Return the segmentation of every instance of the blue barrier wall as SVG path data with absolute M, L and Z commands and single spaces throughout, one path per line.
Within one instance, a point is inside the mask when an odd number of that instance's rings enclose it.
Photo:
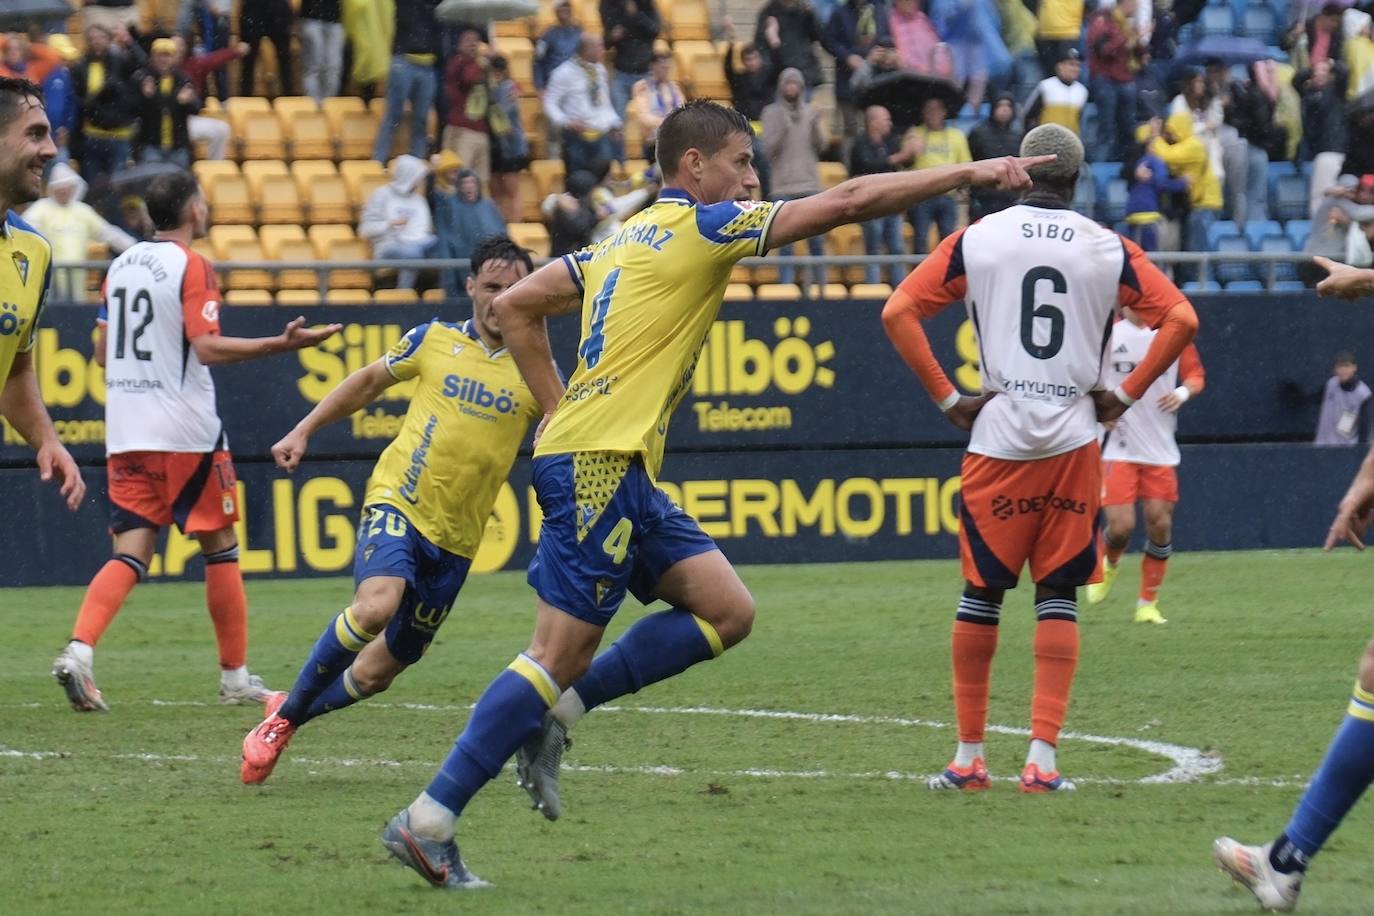
M 664 485 L 736 562 L 768 563 L 956 557 L 959 449 L 892 449 L 680 454 L 668 458 Z M 1340 497 L 1362 457 L 1362 449 L 1321 449 L 1304 445 L 1185 446 L 1174 544 L 1181 550 L 1311 547 L 1321 543 Z M 243 567 L 250 576 L 290 577 L 346 574 L 350 569 L 361 494 L 371 461 L 316 461 L 292 478 L 261 462 L 239 464 L 245 517 L 239 530 Z M 109 555 L 103 470 L 86 472 L 92 491 L 81 511 L 68 514 L 52 486 L 40 486 L 32 469 L 0 469 L 0 488 L 7 500 L 6 524 L 0 530 L 0 585 L 84 584 Z M 529 482 L 528 462 L 521 460 L 498 500 L 474 569 L 481 571 L 522 568 L 531 557 L 540 522 Z M 196 545 L 174 532 L 158 553 L 154 575 L 200 577 Z

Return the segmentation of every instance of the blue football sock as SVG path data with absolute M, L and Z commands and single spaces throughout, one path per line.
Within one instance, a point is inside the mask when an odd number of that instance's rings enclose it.
M 1374 779 L 1374 693 L 1363 690 L 1357 683 L 1346 717 L 1338 729 L 1325 758 L 1300 802 L 1283 834 L 1272 847 L 1280 860 L 1274 867 L 1289 872 L 1305 868 L 1307 861 L 1316 854 Z
M 454 747 L 426 790 L 428 795 L 457 815 L 483 786 L 498 774 L 505 763 L 521 745 L 538 731 L 547 712 L 559 695 L 558 685 L 543 667 L 523 653 L 492 681 L 477 703 Z
M 637 691 L 645 686 L 671 677 L 698 663 L 718 656 L 724 650 L 719 635 L 710 624 L 688 611 L 672 609 L 645 616 L 627 630 L 609 649 L 597 656 L 587 673 L 572 686 L 588 710 L 614 699 Z
M 316 697 L 297 725 L 301 725 L 327 713 L 348 707 L 373 695 L 362 690 L 353 679 L 351 669 L 345 671 L 334 682 Z
M 325 628 L 304 664 L 288 697 L 278 712 L 281 717 L 296 725 L 302 724 L 308 717 L 307 713 L 316 699 L 340 678 L 363 648 L 375 638 L 375 634 L 366 633 L 354 617 L 351 607 L 347 607 Z

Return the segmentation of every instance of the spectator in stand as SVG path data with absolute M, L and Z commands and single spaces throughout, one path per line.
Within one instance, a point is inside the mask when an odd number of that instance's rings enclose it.
M 559 66 L 551 76 L 544 95 L 544 110 L 549 123 L 561 132 L 562 153 L 567 175 L 580 170 L 588 170 L 594 162 L 624 157 L 620 150 L 622 120 L 611 104 L 609 81 L 604 63 L 605 49 L 600 35 L 588 33 L 583 35 L 577 56 Z
M 958 129 L 947 125 L 948 110 L 944 101 L 938 98 L 929 98 L 922 107 L 922 123 L 910 131 L 906 139 L 906 150 L 914 158 L 914 168 L 921 169 L 972 161 L 966 138 Z M 932 224 L 936 226 L 939 240 L 946 238 L 954 231 L 958 216 L 957 192 L 952 191 L 944 195 L 935 196 L 917 205 L 908 215 L 915 231 L 916 252 L 922 254 L 932 250 L 929 246 L 929 237 Z
M 531 153 L 518 104 L 519 88 L 510 75 L 508 62 L 499 54 L 489 59 L 491 98 L 488 115 L 488 121 L 491 133 L 491 169 L 490 188 L 492 198 L 507 222 L 516 222 L 521 219 L 522 209 L 520 176 L 529 166 Z
M 76 125 L 76 108 L 72 85 L 71 74 L 66 65 L 67 60 L 57 49 L 31 39 L 23 33 L 14 32 L 0 38 L 4 43 L 0 56 L 0 77 L 24 79 L 39 85 L 42 91 L 54 141 L 59 153 L 54 161 L 66 162 L 70 157 L 69 146 L 73 130 Z M 61 36 L 73 60 L 80 58 L 71 43 Z
M 1225 148 L 1226 195 L 1229 199 L 1232 219 L 1241 225 L 1251 219 L 1265 219 L 1268 213 L 1268 164 L 1271 159 L 1282 160 L 1287 147 L 1287 131 L 1274 121 L 1279 86 L 1269 77 L 1270 69 L 1257 63 L 1250 67 L 1251 79 L 1234 81 L 1231 85 L 1224 111 L 1225 122 L 1237 131 L 1237 141 Z
M 564 193 L 552 195 L 544 203 L 542 209 L 547 219 L 551 244 L 551 256 L 556 258 L 589 246 L 598 220 L 591 198 L 598 184 L 597 176 L 584 169 L 568 173 Z
M 750 121 L 753 132 L 753 146 L 754 166 L 759 179 L 761 199 L 769 199 L 771 195 L 771 169 L 762 141 L 762 110 L 774 100 L 776 89 L 776 74 L 769 69 L 766 58 L 754 44 L 746 44 L 739 50 L 741 69 L 736 70 L 734 58 L 735 26 L 728 17 L 725 22 L 726 46 L 723 57 L 723 68 L 731 93 L 732 106 Z
M 183 44 L 190 44 L 197 49 L 197 56 L 209 56 L 229 48 L 231 0 L 183 0 L 177 21 L 177 37 L 183 39 Z M 234 58 L 230 57 L 214 69 L 216 96 L 222 103 L 229 97 L 227 62 Z M 193 74 L 197 87 L 197 94 L 203 99 L 208 98 L 204 75 L 198 82 Z M 198 28 L 201 37 L 199 42 L 191 41 Z
M 1336 186 L 1326 189 L 1312 220 L 1311 228 L 1303 250 L 1305 254 L 1324 257 L 1338 261 L 1344 259 L 1349 227 L 1355 222 L 1358 212 L 1363 208 L 1374 204 L 1374 175 L 1359 177 L 1352 174 L 1341 174 Z M 1298 264 L 1299 277 L 1310 289 L 1326 276 L 1326 271 L 1310 260 Z
M 373 160 L 386 163 L 395 133 L 400 124 L 408 100 L 411 109 L 410 156 L 423 160 L 428 147 L 427 116 L 434 103 L 437 86 L 435 66 L 438 59 L 440 29 L 434 15 L 438 0 L 395 0 L 395 33 L 386 89 L 386 106 L 373 151 Z
M 1207 147 L 1209 160 L 1219 181 L 1224 181 L 1224 135 L 1227 131 L 1224 121 L 1225 106 L 1223 100 L 1214 89 L 1214 82 L 1210 74 L 1212 67 L 1209 63 L 1207 69 L 1191 68 L 1179 94 L 1172 99 L 1165 117 L 1180 113 L 1188 113 L 1193 121 L 1194 134 Z
M 133 102 L 129 96 L 128 85 L 131 72 L 124 57 L 113 49 L 110 31 L 96 24 L 86 30 L 86 54 L 72 69 L 73 90 L 79 110 L 79 125 L 73 140 L 73 154 L 81 163 L 83 175 L 90 184 L 98 188 L 116 171 L 128 163 L 135 131 Z
M 1374 264 L 1374 206 L 1362 206 L 1357 208 L 1352 224 L 1348 227 L 1344 252 L 1341 261 L 1353 267 L 1367 268 Z
M 987 159 L 1018 155 L 1024 131 L 1017 127 L 1014 97 L 1008 92 L 1002 92 L 994 98 L 988 118 L 974 127 L 967 138 L 970 155 L 973 160 Z M 975 220 L 1007 208 L 1017 202 L 1020 196 L 1017 192 L 1000 191 L 993 187 L 972 188 L 970 200 L 970 220 Z
M 666 51 L 655 51 L 652 56 L 648 76 L 634 85 L 632 101 L 627 109 L 628 116 L 635 118 L 640 127 L 643 140 L 643 158 L 652 162 L 655 157 L 657 129 L 667 115 L 685 103 L 685 96 L 680 86 L 669 78 L 672 56 Z
M 122 252 L 136 241 L 133 237 L 108 223 L 89 205 L 82 201 L 88 184 L 66 163 L 58 163 L 53 168 L 49 179 L 47 196 L 34 203 L 24 212 L 24 218 L 51 243 L 54 263 L 87 260 L 89 247 L 93 242 L 107 245 L 116 253 Z M 84 301 L 87 287 L 87 271 L 74 269 L 63 269 L 55 272 L 52 292 L 56 301 Z
M 470 257 L 478 242 L 486 236 L 506 233 L 506 222 L 492 201 L 482 196 L 481 179 L 471 170 L 463 169 L 457 155 L 445 148 L 436 156 L 435 179 L 429 197 L 437 240 L 431 255 L 436 258 L 466 260 Z M 441 284 L 449 297 L 465 296 L 465 281 L 470 271 L 465 268 L 441 271 Z
M 94 26 L 103 27 L 108 33 L 118 25 L 138 27 L 141 19 L 141 14 L 137 5 L 126 0 L 82 0 L 82 25 L 84 30 Z
M 901 138 L 894 135 L 891 114 L 884 106 L 870 106 L 865 111 L 865 125 L 863 133 L 855 141 L 851 150 L 849 169 L 851 177 L 896 171 L 909 166 L 912 160 L 910 152 L 903 149 Z M 860 225 L 866 254 L 871 256 L 880 254 L 901 255 L 906 253 L 902 238 L 900 215 L 895 214 L 865 222 Z M 874 264 L 866 267 L 865 283 L 882 283 L 880 268 Z M 895 287 L 907 273 L 901 265 L 893 264 L 889 272 L 890 284 Z
M 358 235 L 371 243 L 375 260 L 417 260 L 428 256 L 436 240 L 429 204 L 421 188 L 430 168 L 425 161 L 409 155 L 401 155 L 392 160 L 390 167 L 391 182 L 376 189 L 367 200 L 362 211 Z M 397 288 L 415 288 L 418 277 L 417 268 L 398 269 Z
M 1097 106 L 1098 118 L 1097 150 L 1106 161 L 1120 161 L 1131 146 L 1136 123 L 1136 76 L 1142 65 L 1142 48 L 1133 22 L 1138 0 L 1122 0 L 1116 6 L 1097 10 L 1090 18 L 1087 35 L 1090 96 Z
M 577 53 L 583 34 L 581 25 L 575 22 L 571 0 L 555 0 L 553 7 L 557 23 L 544 32 L 536 42 L 533 65 L 533 80 L 535 88 L 541 98 L 553 71 L 564 62 L 573 58 Z
M 937 68 L 935 51 L 941 40 L 931 20 L 921 8 L 920 0 L 894 0 L 889 19 L 889 29 L 893 39 L 900 67 L 924 75 L 933 75 L 947 78 L 952 77 L 952 67 Z
M 1040 0 L 1037 17 L 1036 47 L 1039 55 L 1042 71 L 1046 73 L 1053 72 L 1058 62 L 1062 60 L 1067 48 L 1077 45 L 1083 29 L 1084 0 Z
M 490 96 L 488 82 L 488 60 L 480 53 L 481 35 L 474 26 L 462 26 L 459 33 L 456 52 L 448 63 L 445 72 L 445 82 L 447 93 L 447 122 L 442 131 L 442 148 L 455 152 L 466 168 L 476 172 L 485 187 L 490 180 L 490 133 L 488 119 Z
M 1148 252 L 1160 250 L 1160 229 L 1165 220 L 1162 198 L 1166 194 L 1181 194 L 1189 191 L 1186 179 L 1170 177 L 1168 165 L 1152 150 L 1154 140 L 1159 136 L 1162 129 L 1162 121 L 1156 117 L 1149 124 L 1147 141 L 1141 154 L 1130 168 L 1130 174 L 1126 218 L 1128 229 L 1125 234 Z
M 136 138 L 137 159 L 140 163 L 166 162 L 189 170 L 192 158 L 187 119 L 201 110 L 202 102 L 195 92 L 190 79 L 185 73 L 174 69 L 177 53 L 175 42 L 169 38 L 159 38 L 152 43 L 149 67 L 133 76 L 133 84 L 138 95 L 137 106 L 140 128 Z
M 28 35 L 21 32 L 12 32 L 2 36 L 3 46 L 0 55 L 0 76 L 27 80 L 40 87 L 53 70 L 65 65 L 61 55 L 49 46 L 31 41 Z
M 622 121 L 635 84 L 647 76 L 655 41 L 661 31 L 661 20 L 653 0 L 601 0 L 600 7 L 605 47 L 615 53 L 610 89 L 612 106 Z
M 805 98 L 805 78 L 800 70 L 789 66 L 779 77 L 776 100 L 762 110 L 763 141 L 772 171 L 772 200 L 784 201 L 808 196 L 820 192 L 819 155 L 825 146 L 818 111 Z M 811 256 L 820 256 L 824 252 L 822 239 L 817 235 L 807 239 Z M 791 265 L 779 268 L 779 283 L 792 283 L 796 274 Z M 788 255 L 795 253 L 795 245 L 779 252 Z M 809 283 L 809 276 L 802 276 L 801 283 Z
M 1343 15 L 1346 7 L 1339 3 L 1326 3 L 1319 13 L 1307 21 L 1305 28 L 1309 66 L 1313 66 L 1320 61 L 1329 61 L 1334 64 L 1343 64 L 1345 59 L 1344 50 Z
M 768 0 L 760 11 L 753 44 L 769 57 L 771 71 L 779 73 L 788 68 L 796 69 L 801 73 L 808 91 L 805 97 L 810 98 L 810 90 L 822 82 L 820 63 L 815 50 L 816 43 L 822 40 L 822 30 L 814 9 L 806 0 Z
M 1000 35 L 1000 20 L 994 0 L 933 0 L 930 6 L 931 19 L 950 48 L 954 64 L 953 81 L 966 88 L 966 101 L 971 110 L 977 111 L 982 103 L 990 80 L 1003 78 L 1011 68 L 1012 59 Z
M 1037 22 L 1035 13 L 1019 0 L 996 0 L 998 12 L 1001 19 L 1001 36 L 1012 59 L 1012 68 L 1010 76 L 1003 88 L 1013 93 L 1015 99 L 1025 98 L 1044 75 L 1040 68 L 1035 41 Z
M 148 56 L 142 45 L 135 41 L 132 34 L 127 26 L 121 23 L 112 26 L 110 30 L 112 46 L 116 52 L 122 54 L 131 73 L 146 68 L 148 61 Z
M 1053 123 L 1063 125 L 1081 137 L 1081 120 L 1082 112 L 1088 100 L 1089 92 L 1079 80 L 1081 73 L 1081 64 L 1078 50 L 1071 46 L 1065 46 L 1060 60 L 1056 63 L 1054 75 L 1040 82 L 1027 100 L 1024 110 L 1024 124 L 1028 130 L 1042 123 Z
M 638 186 L 619 196 L 608 186 L 610 160 L 604 160 L 593 165 L 594 171 L 578 172 L 579 180 L 570 183 L 574 189 L 562 194 L 549 194 L 540 206 L 547 223 L 558 228 L 550 233 L 558 235 L 555 251 L 574 238 L 579 238 L 586 227 L 585 220 L 591 219 L 586 244 L 593 245 L 617 234 L 623 227 L 623 222 L 655 199 L 658 188 L 654 169 L 640 177 Z M 582 181 L 586 177 L 593 181 L 592 187 L 584 192 Z
M 172 39 L 176 47 L 176 68 L 186 73 L 197 96 L 202 99 L 206 98 L 207 78 L 209 74 L 222 72 L 229 62 L 245 57 L 249 50 L 247 44 L 240 42 L 235 47 L 186 57 L 187 48 L 185 38 L 179 35 Z M 226 158 L 231 126 L 227 122 L 193 113 L 187 119 L 187 130 L 192 147 L 202 141 L 206 143 L 208 151 L 205 158 L 211 160 L 222 160 Z
M 1374 394 L 1369 386 L 1358 377 L 1358 368 L 1354 355 L 1347 350 L 1336 353 L 1333 363 L 1332 375 L 1325 384 L 1319 396 L 1321 401 L 1314 444 L 1318 446 L 1354 446 L 1369 437 L 1369 403 Z
M 249 45 L 249 52 L 241 62 L 240 77 L 240 95 L 255 96 L 254 85 L 259 48 L 264 37 L 271 42 L 276 53 L 280 94 L 288 96 L 297 95 L 292 66 L 291 37 L 295 16 L 289 0 L 248 0 L 240 7 L 239 30 L 241 41 Z
M 847 0 L 837 7 L 829 18 L 822 33 L 821 44 L 835 59 L 835 94 L 842 120 L 844 138 L 857 138 L 860 132 L 860 112 L 854 101 L 854 92 L 851 82 L 855 74 L 875 62 L 869 61 L 870 55 L 881 55 L 883 46 L 891 42 L 889 7 L 883 0 Z
M 1320 204 L 1322 192 L 1336 183 L 1344 161 L 1348 138 L 1347 131 L 1345 93 L 1347 76 L 1345 65 L 1318 58 L 1312 67 L 1294 74 L 1293 85 L 1299 94 L 1302 114 L 1303 135 L 1298 158 L 1313 161 L 1310 198 L 1314 214 Z
M 851 76 L 850 83 L 851 90 L 856 98 L 864 92 L 870 84 L 883 76 L 900 70 L 900 62 L 891 36 L 879 41 Z M 853 132 L 856 137 L 858 130 Z
M 302 78 L 305 93 L 320 102 L 325 98 L 338 95 L 341 85 L 345 33 L 342 23 L 340 0 L 303 0 L 300 9 L 299 35 L 301 48 Z
M 1166 164 L 1171 175 L 1188 182 L 1190 209 L 1184 243 L 1184 250 L 1193 251 L 1205 250 L 1208 230 L 1218 217 L 1223 203 L 1220 183 L 1211 165 L 1206 146 L 1194 134 L 1193 118 L 1188 112 L 1179 112 L 1170 116 L 1164 123 L 1159 136 L 1150 143 L 1149 150 Z

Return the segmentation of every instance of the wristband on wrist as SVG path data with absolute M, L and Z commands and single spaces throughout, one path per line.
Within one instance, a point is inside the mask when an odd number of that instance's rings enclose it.
M 1189 400 L 1191 396 L 1191 391 L 1185 385 L 1181 385 L 1174 389 L 1173 393 L 1181 404 Z
M 1136 399 L 1131 397 L 1127 394 L 1122 386 L 1117 386 L 1113 391 L 1114 395 L 1126 406 L 1130 406 L 1134 404 Z

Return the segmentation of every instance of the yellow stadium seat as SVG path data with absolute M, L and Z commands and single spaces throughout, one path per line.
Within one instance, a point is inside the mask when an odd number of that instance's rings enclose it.
M 665 29 L 672 37 L 675 42 L 686 40 L 708 40 L 711 36 L 711 19 L 708 4 L 703 0 L 672 0 L 658 6 L 665 23 Z
M 643 136 L 643 129 L 635 113 L 637 106 L 632 100 L 628 106 L 623 127 L 623 137 L 626 150 L 630 152 L 642 152 L 644 147 Z
M 530 223 L 513 223 L 508 226 L 508 233 L 510 237 L 517 245 L 528 250 L 536 257 L 548 257 L 550 252 L 550 237 L 547 229 L 542 223 L 532 222 Z
M 276 296 L 276 302 L 278 306 L 301 307 L 309 307 L 321 304 L 321 297 L 319 291 L 314 288 L 307 289 L 285 288 L 279 290 Z
M 723 302 L 741 302 L 752 301 L 754 297 L 753 289 L 746 283 L 729 283 L 725 289 Z
M 262 183 L 259 204 L 260 224 L 292 224 L 299 225 L 305 220 L 302 201 L 294 178 L 289 175 L 266 175 Z
M 251 223 L 256 221 L 256 209 L 253 203 L 253 194 L 247 179 L 240 175 L 226 175 L 213 176 L 206 190 L 207 198 L 211 204 L 212 216 L 215 221 L 227 223 Z
M 530 161 L 529 172 L 534 178 L 540 200 L 551 193 L 562 192 L 567 170 L 562 159 L 542 159 Z
M 528 168 L 518 174 L 519 190 L 519 198 L 522 208 L 521 219 L 528 222 L 538 222 L 544 219 L 541 208 L 543 200 L 537 180 Z
M 212 244 L 208 238 L 193 239 L 190 247 L 192 251 L 211 261 L 216 260 L 216 254 Z M 246 227 L 250 229 L 253 227 Z
M 364 112 L 368 109 L 360 97 L 353 96 L 326 97 L 322 102 L 321 109 L 329 121 L 332 132 L 336 135 L 340 133 L 343 117 L 346 112 Z
M 231 306 L 269 306 L 273 304 L 273 295 L 269 290 L 261 289 L 240 288 L 242 289 L 229 289 L 224 295 L 224 304 Z
M 885 283 L 861 283 L 852 285 L 848 293 L 851 299 L 885 300 L 890 297 L 893 291 L 892 287 Z
M 228 99 L 225 103 L 224 109 L 228 116 L 229 122 L 233 128 L 236 135 L 241 137 L 247 114 L 251 112 L 262 113 L 271 113 L 271 104 L 266 98 L 255 96 L 236 96 Z
M 446 294 L 445 290 L 439 287 L 433 287 L 424 291 L 422 297 L 422 301 L 426 303 L 438 303 L 443 302 L 446 298 Z
M 342 177 L 335 175 L 314 175 L 306 192 L 308 203 L 310 222 L 338 223 L 352 221 L 357 214 L 350 200 L 347 187 Z
M 395 305 L 408 304 L 417 304 L 420 300 L 419 294 L 412 288 L 377 289 L 373 295 L 373 301 L 377 304 Z
M 310 181 L 317 175 L 338 176 L 338 170 L 332 161 L 328 159 L 301 159 L 297 158 L 290 165 L 290 173 L 296 181 L 302 197 L 308 196 Z
M 304 230 L 298 223 L 287 225 L 272 225 L 264 226 L 259 230 L 258 237 L 265 255 L 270 259 L 280 259 L 279 250 L 283 243 L 297 241 L 309 243 Z
M 498 36 L 495 43 L 495 50 L 507 59 L 510 75 L 521 88 L 527 90 L 533 90 L 533 69 L 534 47 L 529 38 L 508 37 L 504 38 Z
M 821 161 L 818 170 L 823 189 L 828 189 L 844 181 L 849 177 L 847 167 L 841 162 Z
M 221 121 L 229 127 L 231 138 L 233 134 L 233 124 L 227 111 L 217 109 L 212 110 L 207 107 L 200 112 L 200 116 Z M 204 161 L 208 159 L 209 153 L 209 140 L 202 139 L 194 143 L 194 156 L 197 161 Z M 232 156 L 232 149 L 228 153 Z
M 244 162 L 242 168 L 242 175 L 248 181 L 251 192 L 256 200 L 261 200 L 263 183 L 268 176 L 278 177 L 290 175 L 287 164 L 281 160 L 266 159 Z
M 310 226 L 307 231 L 307 235 L 314 247 L 315 258 L 319 260 L 328 260 L 330 246 L 337 241 L 351 240 L 356 237 L 353 226 L 348 224 L 316 224 Z
M 250 111 L 245 113 L 242 130 L 238 131 L 240 147 L 240 156 L 241 160 L 286 159 L 286 149 L 285 136 L 275 112 L 267 111 Z
M 282 122 L 284 127 L 288 125 L 292 118 L 301 113 L 320 113 L 320 107 L 311 96 L 281 96 L 272 101 L 272 107 Z
M 603 29 L 598 0 L 573 0 L 575 19 L 582 27 L 584 31 L 600 33 Z
M 756 298 L 762 301 L 793 301 L 800 300 L 802 296 L 801 288 L 793 283 L 767 283 L 759 286 L 756 291 Z
M 850 297 L 849 288 L 842 283 L 826 283 L 821 291 L 821 298 L 828 300 L 846 300 Z
M 833 256 L 859 256 L 865 253 L 862 237 L 862 230 L 858 225 L 846 224 L 831 230 L 824 238 L 826 254 Z M 845 267 L 832 267 L 827 270 L 832 279 L 850 283 L 863 282 L 866 273 L 862 266 L 854 265 Z
M 368 158 L 366 159 L 347 159 L 339 163 L 339 173 L 346 183 L 351 200 L 359 200 L 359 181 L 363 175 L 382 175 L 386 173 L 382 164 Z
M 262 289 L 269 290 L 275 288 L 275 281 L 270 272 L 262 269 L 249 268 L 230 270 L 226 279 L 226 288 L 231 289 Z M 226 261 L 263 261 L 267 260 L 260 244 L 257 240 L 230 241 L 227 247 Z
M 285 123 L 293 158 L 325 158 L 332 159 L 335 154 L 335 141 L 326 116 L 320 111 L 298 112 Z
M 716 47 L 709 42 L 691 43 L 700 46 L 689 58 L 685 76 L 691 87 L 691 93 L 694 97 L 727 98 L 731 95 L 730 86 L 725 77 L 723 64 L 724 46 Z
M 198 160 L 191 165 L 193 173 L 203 189 L 208 195 L 210 182 L 214 178 L 221 175 L 240 175 L 239 165 L 232 160 Z
M 499 21 L 494 24 L 494 33 L 497 38 L 530 38 L 534 24 L 534 17 L 530 16 L 511 20 Z
M 234 243 L 251 242 L 258 242 L 258 235 L 256 230 L 252 225 L 233 224 L 217 224 L 210 227 L 207 241 L 215 259 L 222 260 L 229 258 L 229 246 Z
M 329 304 L 350 305 L 365 305 L 370 303 L 372 299 L 372 292 L 367 288 L 331 288 L 326 292 L 325 302 Z
M 313 244 L 302 235 L 299 239 L 288 239 L 278 243 L 275 252 L 268 250 L 269 256 L 276 260 L 291 262 L 316 260 Z M 319 285 L 317 271 L 302 268 L 285 270 L 278 274 L 277 283 L 278 289 L 317 290 Z M 264 232 L 268 228 L 286 228 L 284 227 L 264 227 Z
M 353 202 L 359 213 L 364 206 L 374 191 L 388 183 L 389 177 L 385 174 L 366 174 L 359 176 L 357 182 L 357 196 L 353 198 Z
M 345 111 L 341 116 L 340 126 L 337 132 L 338 144 L 338 155 L 341 160 L 356 159 L 366 159 L 371 156 L 378 129 L 378 118 L 368 111 Z
M 370 244 L 365 240 L 357 238 L 333 240 L 329 245 L 326 260 L 335 263 L 354 261 L 366 261 L 371 259 Z M 370 289 L 372 282 L 372 275 L 368 270 L 356 268 L 332 269 L 329 274 L 328 285 L 331 289 Z

